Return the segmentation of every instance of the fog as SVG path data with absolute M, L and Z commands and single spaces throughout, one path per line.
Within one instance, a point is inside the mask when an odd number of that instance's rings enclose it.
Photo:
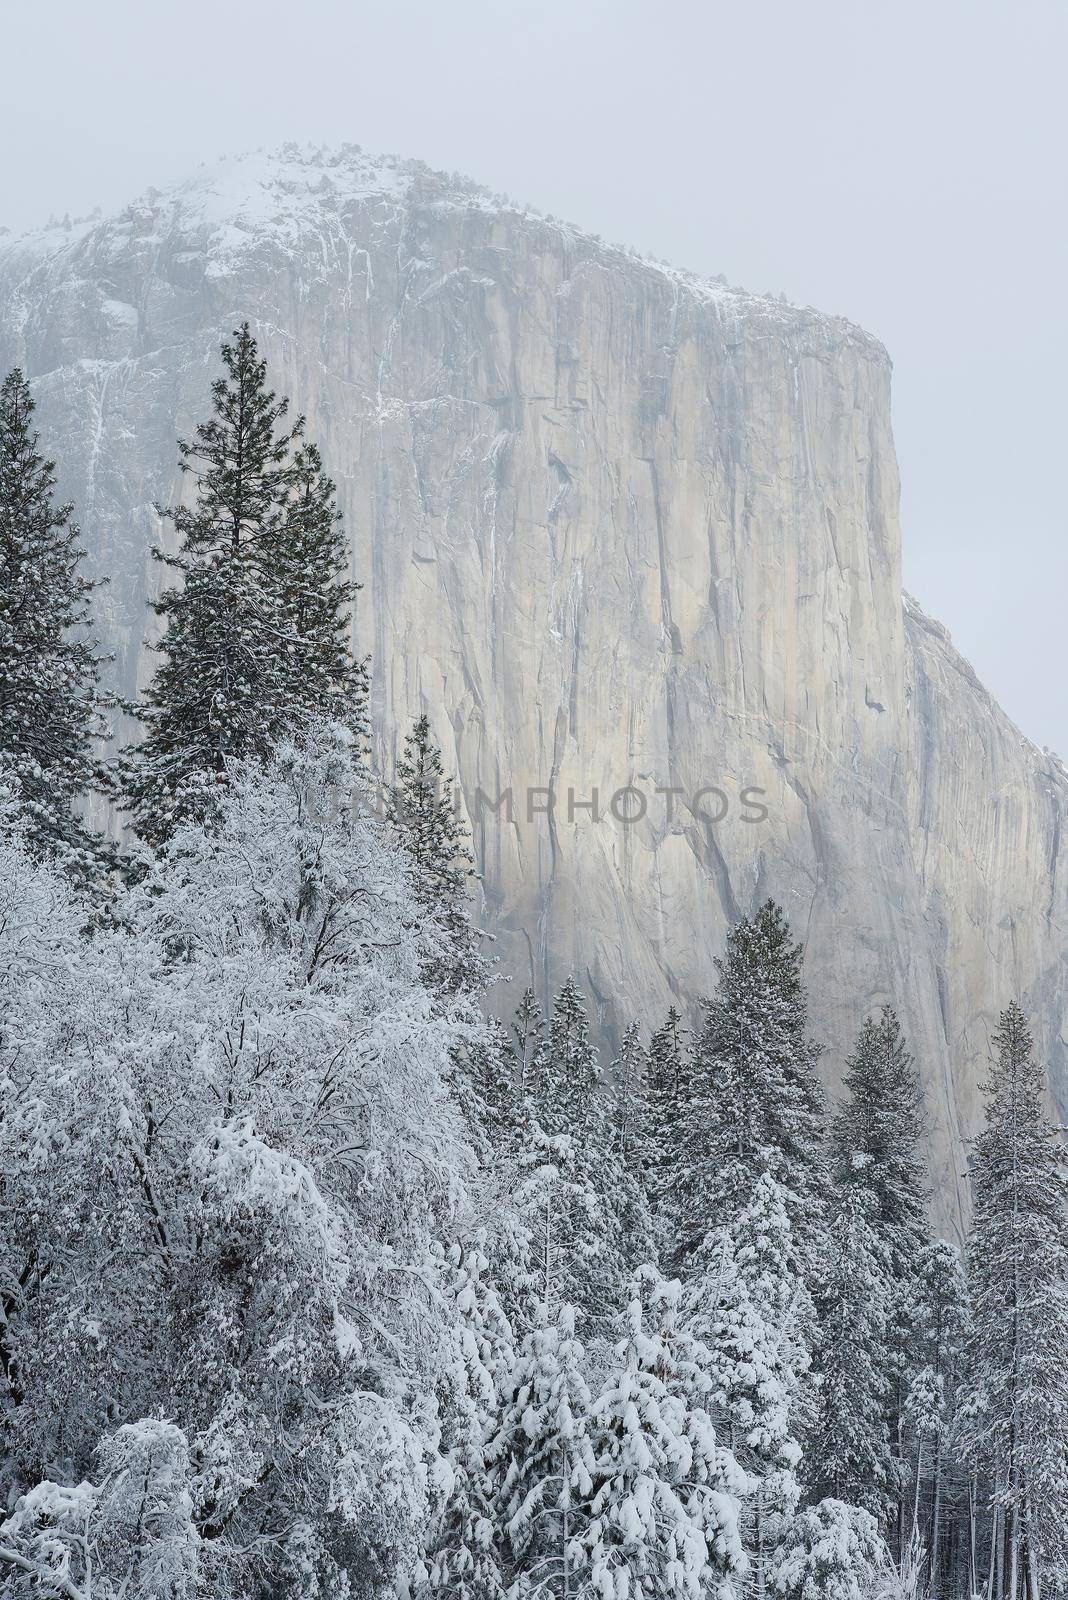
M 1027 735 L 1068 755 L 1068 701 L 1063 691 L 1068 550 L 1063 472 L 1068 362 L 1065 79 L 1068 9 L 1060 0 L 946 0 L 875 5 L 864 1 L 578 0 L 509 5 L 481 1 L 301 4 L 61 0 L 18 10 L 8 0 L 0 24 L 5 155 L 0 177 L 0 222 L 17 231 L 58 215 L 118 206 L 151 183 L 161 187 L 219 153 L 284 142 L 343 143 L 417 156 L 681 265 L 848 316 L 883 338 L 895 361 L 895 427 L 902 473 L 905 584 L 935 613 Z

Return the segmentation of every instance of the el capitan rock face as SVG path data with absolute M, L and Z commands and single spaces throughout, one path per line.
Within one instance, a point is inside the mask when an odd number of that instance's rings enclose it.
M 303 410 L 339 488 L 359 578 L 358 644 L 373 655 L 378 757 L 387 771 L 410 720 L 424 708 L 462 784 L 503 969 L 547 992 L 573 970 L 613 1030 L 633 1012 L 655 1025 L 673 996 L 688 1004 L 709 987 L 728 921 L 770 892 L 782 901 L 807 949 L 807 968 L 832 1085 L 863 1013 L 887 997 L 899 1007 L 927 1085 L 933 1160 L 947 1221 L 956 1221 L 963 1159 L 958 1137 L 974 1126 L 992 1022 L 1013 993 L 1031 1010 L 1062 1109 L 1068 1112 L 1068 861 L 1062 835 L 1068 797 L 1065 770 L 1019 735 L 954 651 L 945 632 L 901 595 L 897 473 L 890 427 L 890 362 L 879 343 L 844 321 L 697 281 L 418 166 L 346 152 L 229 160 L 112 218 L 0 243 L 0 366 L 24 365 L 39 401 L 39 421 L 97 569 L 113 576 L 102 603 L 122 685 L 132 690 L 153 668 L 141 642 L 158 569 L 148 553 L 162 532 L 152 505 L 180 494 L 174 440 L 205 413 L 221 337 L 247 316 L 268 359 L 272 384 Z M 608 803 L 626 785 L 645 797 L 644 818 L 624 827 Z M 616 801 L 616 812 L 641 809 L 634 793 Z M 764 820 L 741 796 L 759 788 Z

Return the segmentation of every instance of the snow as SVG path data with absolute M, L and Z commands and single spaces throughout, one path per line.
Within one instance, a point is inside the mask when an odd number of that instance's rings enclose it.
M 665 281 L 679 301 L 715 310 L 731 322 L 749 322 L 756 327 L 833 325 L 842 339 L 883 351 L 877 340 L 844 320 L 796 306 L 781 296 L 761 295 L 663 263 L 627 247 L 608 244 L 583 229 L 521 205 L 457 173 L 438 172 L 422 161 L 391 155 L 373 155 L 350 143 L 333 149 L 289 144 L 273 151 L 259 150 L 219 158 L 165 191 L 150 189 L 112 217 L 52 225 L 18 237 L 0 236 L 0 283 L 15 284 L 44 262 L 81 249 L 134 238 L 144 246 L 167 244 L 175 259 L 204 259 L 208 279 L 224 279 L 239 271 L 248 254 L 268 248 L 281 254 L 314 258 L 317 247 L 326 261 L 345 250 L 350 280 L 356 270 L 366 274 L 365 295 L 373 293 L 366 245 L 380 227 L 398 220 L 414 206 L 500 220 L 511 227 L 536 228 L 555 237 L 553 242 L 573 260 L 573 275 L 592 270 L 639 272 Z M 492 287 L 493 279 L 460 269 L 466 285 Z M 448 285 L 448 278 L 425 292 L 435 295 Z M 559 292 L 570 292 L 573 280 L 565 280 Z

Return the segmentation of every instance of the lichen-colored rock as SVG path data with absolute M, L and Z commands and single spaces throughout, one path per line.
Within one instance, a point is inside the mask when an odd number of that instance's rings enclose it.
M 165 195 L 145 197 L 118 216 L 0 244 L 0 365 L 22 364 L 35 384 L 40 422 L 98 569 L 113 575 L 103 603 L 119 681 L 130 690 L 152 670 L 142 645 L 161 529 L 152 505 L 180 494 L 174 440 L 204 414 L 220 338 L 247 316 L 268 357 L 274 386 L 292 395 L 337 480 L 362 590 L 356 619 L 360 647 L 372 653 L 378 754 L 387 770 L 410 718 L 426 708 L 460 782 L 485 880 L 485 914 L 505 971 L 550 991 L 572 970 L 594 998 L 607 1033 L 632 1013 L 655 1025 L 674 994 L 689 1005 L 710 986 L 728 921 L 770 892 L 783 901 L 801 938 L 832 1086 L 861 1015 L 886 997 L 901 1009 L 927 1085 L 933 1163 L 946 1222 L 960 1221 L 963 1134 L 973 1129 L 995 1013 L 1015 993 L 1031 1011 L 1064 1110 L 1068 1110 L 1066 773 L 1016 731 L 934 623 L 901 595 L 897 472 L 890 426 L 890 362 L 878 342 L 844 321 L 697 281 L 418 166 L 344 152 L 225 161 Z

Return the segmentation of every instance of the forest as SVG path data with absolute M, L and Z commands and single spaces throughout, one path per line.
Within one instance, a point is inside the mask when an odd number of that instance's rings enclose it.
M 962 1251 L 934 1229 L 920 1075 L 891 1004 L 864 1021 L 832 1102 L 809 1018 L 802 947 L 772 900 L 743 915 L 708 961 L 708 993 L 695 1013 L 634 1018 L 609 1061 L 594 1048 L 598 1020 L 576 978 L 553 996 L 509 996 L 480 923 L 477 871 L 428 716 L 413 724 L 394 773 L 371 767 L 370 665 L 352 642 L 356 582 L 332 481 L 305 424 L 274 391 L 247 323 L 224 344 L 205 419 L 177 449 L 189 494 L 169 509 L 150 680 L 136 704 L 110 696 L 97 581 L 86 579 L 74 508 L 57 503 L 55 465 L 41 454 L 29 384 L 14 370 L 0 394 L 0 1597 L 70 1600 L 585 1600 L 906 1600 L 921 1596 L 1045 1600 L 1068 1590 L 1068 1176 L 1025 1013 L 1010 1003 L 992 1040 L 982 1127 L 966 1149 L 972 1220 Z M 116 751 L 109 729 L 133 721 L 139 732 Z

